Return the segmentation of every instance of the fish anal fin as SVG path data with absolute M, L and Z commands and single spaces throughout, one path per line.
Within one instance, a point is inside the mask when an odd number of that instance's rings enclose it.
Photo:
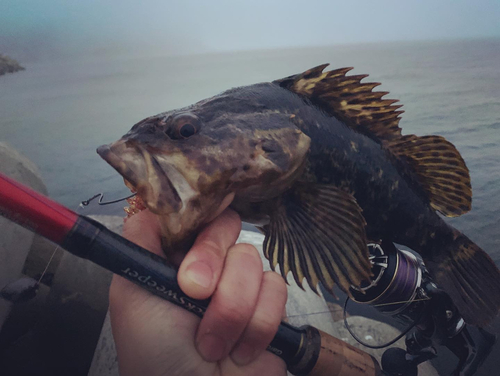
M 441 136 L 428 136 L 418 137 L 414 135 L 407 135 L 383 143 L 392 153 L 406 161 L 417 175 L 420 184 L 427 194 L 431 205 L 434 209 L 449 217 L 455 217 L 463 214 L 471 210 L 472 193 L 469 172 L 461 155 L 453 145 Z
M 313 290 L 317 292 L 317 286 L 320 281 L 328 291 L 332 291 L 336 284 L 344 291 L 348 292 L 351 285 L 357 286 L 370 277 L 371 267 L 369 262 L 364 220 L 361 209 L 352 195 L 332 185 L 297 183 L 281 197 L 281 203 L 276 211 L 271 215 L 270 222 L 266 227 L 266 237 L 264 243 L 264 253 L 274 269 L 278 264 L 284 277 L 291 271 L 298 285 L 301 286 L 304 278 Z
M 359 132 L 381 140 L 390 140 L 401 136 L 401 130 L 399 126 L 400 116 L 403 111 L 397 110 L 402 106 L 393 104 L 398 100 L 381 99 L 388 92 L 374 92 L 373 89 L 381 83 L 371 82 L 360 82 L 368 75 L 346 75 L 352 68 L 344 68 L 323 72 L 329 64 L 324 64 L 299 74 L 275 81 L 274 83 L 308 99 L 329 114 L 343 121 L 349 126 Z

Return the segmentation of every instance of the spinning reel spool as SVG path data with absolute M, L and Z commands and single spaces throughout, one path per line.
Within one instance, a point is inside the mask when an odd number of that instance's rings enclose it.
M 367 347 L 376 348 L 387 347 L 406 335 L 406 350 L 394 348 L 387 349 L 382 358 L 384 374 L 392 376 L 416 376 L 418 364 L 436 357 L 438 345 L 446 346 L 458 357 L 459 363 L 451 375 L 464 376 L 472 376 L 487 357 L 497 338 L 483 329 L 467 326 L 449 296 L 433 282 L 421 258 L 411 252 L 397 249 L 392 242 L 384 242 L 380 244 L 368 244 L 373 276 L 371 280 L 356 288 L 352 287 L 351 292 L 354 302 L 371 305 L 381 312 L 394 318 L 403 323 L 411 325 L 402 334 L 389 343 L 378 346 L 372 346 L 363 342 L 352 333 L 346 321 L 346 327 L 356 340 Z
M 351 291 L 354 301 L 363 304 L 370 304 L 383 313 L 392 316 L 405 323 L 417 321 L 422 315 L 428 304 L 429 297 L 424 288 L 425 285 L 431 282 L 430 277 L 421 259 L 409 252 L 396 249 L 392 243 L 376 244 L 369 244 L 370 260 L 374 277 L 359 288 L 352 288 Z

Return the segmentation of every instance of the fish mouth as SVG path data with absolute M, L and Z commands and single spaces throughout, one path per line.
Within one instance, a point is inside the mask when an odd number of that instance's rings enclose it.
M 124 209 L 127 213 L 127 218 L 134 214 L 147 208 L 154 213 L 162 215 L 179 212 L 183 205 L 182 201 L 176 188 L 165 172 L 165 169 L 172 171 L 173 166 L 161 166 L 165 163 L 160 164 L 155 156 L 142 148 L 122 140 L 116 142 L 108 145 L 101 145 L 96 152 L 124 178 L 125 184 L 136 196 L 128 201 L 131 207 Z

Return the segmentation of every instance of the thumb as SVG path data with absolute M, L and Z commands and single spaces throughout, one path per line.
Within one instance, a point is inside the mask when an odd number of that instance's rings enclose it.
M 219 281 L 228 251 L 231 246 L 235 244 L 241 229 L 241 221 L 237 213 L 230 209 L 227 209 L 212 222 L 200 233 L 191 249 L 186 255 L 180 266 L 178 274 L 178 282 L 184 293 L 193 298 L 198 299 L 204 299 L 210 297 L 215 290 Z

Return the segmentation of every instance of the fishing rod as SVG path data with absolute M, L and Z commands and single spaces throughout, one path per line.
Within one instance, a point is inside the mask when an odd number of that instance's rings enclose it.
M 202 318 L 210 300 L 195 300 L 184 294 L 177 283 L 177 272 L 162 258 L 109 230 L 101 224 L 87 217 L 80 215 L 8 177 L 0 173 L 0 214 L 17 223 L 47 238 L 76 256 L 89 260 L 102 267 L 133 282 L 148 291 Z M 298 376 L 374 376 L 385 375 L 377 361 L 367 353 L 311 326 L 297 328 L 282 321 L 276 334 L 267 350 L 283 359 L 291 373 Z
M 352 299 L 358 303 L 371 305 L 381 312 L 410 325 L 401 335 L 386 344 L 375 346 L 364 342 L 351 330 L 346 317 L 347 299 L 344 306 L 344 322 L 347 329 L 360 344 L 370 348 L 381 348 L 389 346 L 406 335 L 406 349 L 390 348 L 384 352 L 381 360 L 382 366 L 369 354 L 311 326 L 293 327 L 283 321 L 267 350 L 283 359 L 293 375 L 330 376 L 417 376 L 418 364 L 437 357 L 437 346 L 445 346 L 457 356 L 460 361 L 451 375 L 462 376 L 472 376 L 488 356 L 497 338 L 483 329 L 467 326 L 449 296 L 433 282 L 422 259 L 410 252 L 397 249 L 391 241 L 368 245 L 373 277 L 358 288 L 351 288 Z M 154 294 L 175 304 L 200 317 L 205 313 L 209 300 L 195 300 L 183 293 L 177 283 L 177 272 L 162 258 L 112 232 L 101 224 L 87 217 L 80 215 L 0 173 L 0 214 L 49 239 L 76 256 L 87 259 L 131 281 Z

